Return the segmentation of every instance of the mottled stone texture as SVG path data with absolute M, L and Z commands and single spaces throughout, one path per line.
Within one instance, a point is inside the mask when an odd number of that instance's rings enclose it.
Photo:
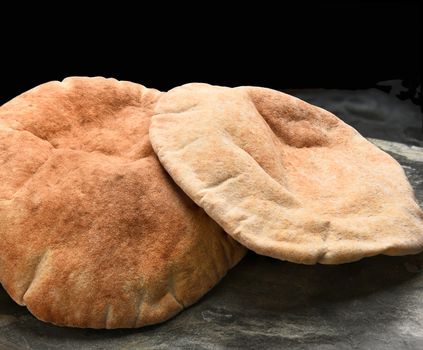
M 379 349 L 414 349 L 423 347 L 423 255 L 400 257 L 380 256 L 349 264 L 330 266 L 306 266 L 283 262 L 251 254 L 234 269 L 202 300 L 175 318 L 161 325 L 134 330 L 105 330 L 99 331 L 56 327 L 37 320 L 28 313 L 25 308 L 17 306 L 4 292 L 0 291 L 0 349 L 38 349 L 42 350 L 57 349 L 166 349 L 170 348 L 211 349 L 237 348 L 241 349 L 274 348 L 307 349 L 348 349 L 353 347 Z M 409 160 L 403 155 L 391 153 L 401 163 L 414 187 L 419 203 L 423 206 L 423 154 L 421 160 Z

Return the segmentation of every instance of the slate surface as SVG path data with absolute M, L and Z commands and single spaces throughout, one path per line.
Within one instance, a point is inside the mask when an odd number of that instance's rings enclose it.
M 230 271 L 223 281 L 199 302 L 173 319 L 163 324 L 136 330 L 92 330 L 61 328 L 40 322 L 30 315 L 26 308 L 17 306 L 0 288 L 0 350 L 33 349 L 47 350 L 54 349 L 212 349 L 310 349 L 423 349 L 423 253 L 415 256 L 399 257 L 377 256 L 354 263 L 335 266 L 303 266 L 263 257 L 250 253 L 237 267 Z M 392 154 L 403 166 L 415 190 L 418 201 L 423 207 L 423 149 L 390 142 L 373 141 Z

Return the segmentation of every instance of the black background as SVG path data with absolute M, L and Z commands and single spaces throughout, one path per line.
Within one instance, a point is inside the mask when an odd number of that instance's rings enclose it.
M 49 7 L 45 14 L 38 6 L 35 10 L 25 8 L 26 16 L 19 10 L 2 13 L 6 20 L 2 23 L 1 81 L 0 104 L 35 85 L 51 80 L 59 80 L 71 75 L 99 75 L 133 81 L 163 90 L 188 82 L 197 81 L 229 86 L 256 85 L 278 89 L 319 87 L 330 88 L 362 88 L 374 86 L 380 80 L 401 79 L 414 86 L 420 82 L 421 68 L 421 6 L 419 2 L 401 1 L 340 2 L 317 1 L 313 2 L 295 1 L 272 5 L 264 2 L 252 4 L 222 4 L 201 2 L 186 6 L 176 2 L 171 6 L 161 2 L 156 8 L 149 8 L 140 2 L 141 10 L 130 2 L 120 6 L 103 4 L 94 11 L 68 3 L 61 3 L 59 8 Z

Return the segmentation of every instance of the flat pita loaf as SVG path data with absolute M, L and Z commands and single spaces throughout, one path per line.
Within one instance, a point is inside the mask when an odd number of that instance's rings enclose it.
M 376 254 L 399 255 L 417 253 L 423 249 L 423 214 L 416 202 L 411 188 L 401 167 L 394 159 L 367 141 L 355 130 L 330 113 L 286 94 L 269 89 L 253 87 L 226 88 L 200 84 L 188 84 L 169 91 L 157 104 L 150 128 L 150 138 L 154 149 L 162 164 L 180 187 L 236 240 L 257 253 L 294 262 L 308 264 L 320 263 L 329 264 L 345 263 Z
M 16 302 L 27 307 L 39 319 L 59 325 L 96 328 L 138 327 L 164 321 L 196 301 L 220 280 L 230 268 L 240 260 L 246 250 L 232 239 L 176 186 L 161 166 L 151 147 L 148 131 L 152 110 L 161 93 L 133 83 L 101 78 L 69 78 L 61 82 L 51 82 L 37 87 L 0 106 L 0 281 Z

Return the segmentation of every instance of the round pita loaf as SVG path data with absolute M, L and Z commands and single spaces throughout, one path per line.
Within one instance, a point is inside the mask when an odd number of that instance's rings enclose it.
M 355 130 L 330 113 L 293 97 L 270 89 L 251 87 L 228 88 L 211 86 L 204 84 L 190 84 L 170 90 L 157 104 L 150 128 L 150 138 L 154 149 L 163 165 L 178 185 L 234 238 L 255 252 L 284 260 L 307 264 L 321 263 L 330 264 L 343 263 L 378 254 L 397 255 L 416 253 L 423 249 L 423 214 L 416 202 L 411 188 L 401 167 L 394 159 L 367 141 Z
M 61 82 L 51 82 L 37 87 L 17 97 L 0 108 L 0 281 L 16 302 L 27 307 L 39 319 L 59 325 L 98 328 L 138 327 L 166 320 L 194 302 L 216 284 L 245 253 L 245 249 L 233 240 L 177 187 L 161 166 L 151 147 L 148 130 L 152 110 L 161 93 L 133 83 L 101 78 L 69 78 Z

